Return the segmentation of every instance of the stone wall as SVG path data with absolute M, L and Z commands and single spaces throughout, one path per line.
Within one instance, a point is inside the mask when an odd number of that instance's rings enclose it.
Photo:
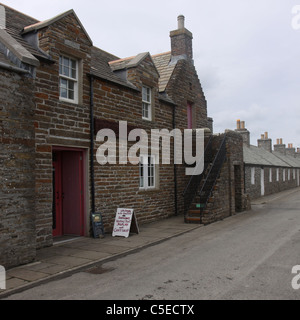
M 76 17 L 72 13 L 54 23 L 50 27 L 39 30 L 39 47 L 52 57 L 53 63 L 45 62 L 41 62 L 40 66 L 37 70 L 36 80 L 35 101 L 36 105 L 35 122 L 36 148 L 36 205 L 37 221 L 36 225 L 37 239 L 37 247 L 51 246 L 53 242 L 52 231 L 52 152 L 54 147 L 79 148 L 88 150 L 90 143 L 90 120 L 89 111 L 90 107 L 89 86 L 89 80 L 87 75 L 90 71 L 91 59 L 91 45 L 89 40 L 78 24 Z M 79 78 L 78 85 L 79 101 L 75 104 L 59 100 L 59 58 L 60 54 L 69 57 L 78 61 L 78 66 Z
M 35 175 L 34 171 L 35 163 L 35 158 L 34 115 L 34 103 L 32 93 L 34 89 L 34 85 L 33 80 L 23 75 L 20 75 L 0 69 L 0 81 L 1 85 L 0 90 L 0 137 L 1 141 L 0 160 L 0 179 L 1 183 L 0 198 L 0 264 L 7 268 L 31 262 L 35 259 L 36 251 L 35 223 L 36 219 L 34 203 L 35 199 Z
M 241 135 L 232 131 L 226 131 L 226 158 L 221 169 L 219 177 L 217 180 L 207 207 L 203 215 L 203 223 L 207 224 L 222 220 L 246 209 L 244 187 L 244 178 L 243 171 L 244 173 L 243 153 L 243 140 Z M 215 135 L 214 137 L 213 146 L 214 154 L 215 156 L 225 135 L 221 134 L 222 135 Z
M 264 194 L 265 196 L 269 195 L 290 189 L 298 187 L 298 181 L 299 169 L 295 168 L 271 167 L 266 167 L 246 165 L 245 168 L 245 186 L 246 192 L 250 195 L 251 199 L 256 199 L 263 196 L 262 193 L 262 187 L 261 183 L 262 171 L 263 169 L 264 179 Z M 252 183 L 251 174 L 252 176 L 251 170 L 254 170 L 254 184 Z M 272 177 L 272 181 L 270 181 L 270 172 Z M 279 173 L 277 176 L 277 169 Z

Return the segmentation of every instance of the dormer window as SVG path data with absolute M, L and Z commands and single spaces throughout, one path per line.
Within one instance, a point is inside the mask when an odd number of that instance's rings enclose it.
M 145 120 L 151 121 L 152 119 L 152 105 L 151 92 L 151 88 L 143 86 L 142 89 L 142 118 Z
M 59 81 L 60 99 L 65 101 L 74 103 L 78 103 L 78 61 L 75 60 L 64 56 L 60 56 L 59 59 Z

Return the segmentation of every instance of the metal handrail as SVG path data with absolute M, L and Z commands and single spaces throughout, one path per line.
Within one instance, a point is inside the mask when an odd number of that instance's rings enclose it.
M 211 146 L 212 142 L 212 138 L 213 136 L 211 135 L 208 142 L 206 146 L 203 154 L 201 158 L 201 160 L 198 164 L 198 166 L 194 169 L 196 170 L 201 163 L 202 165 L 202 160 L 205 156 L 207 153 L 208 147 Z M 183 196 L 185 196 L 192 182 L 197 176 L 193 175 L 190 179 L 189 182 L 186 187 L 183 193 Z M 205 167 L 204 170 L 205 172 Z M 204 162 L 205 164 L 205 161 Z

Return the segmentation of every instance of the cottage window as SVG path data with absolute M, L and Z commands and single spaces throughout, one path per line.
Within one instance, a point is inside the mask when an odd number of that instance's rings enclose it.
M 286 169 L 283 169 L 283 180 L 285 183 L 286 179 Z
M 271 184 L 273 180 L 272 173 L 272 168 L 270 168 L 269 171 L 269 181 Z
M 145 120 L 151 121 L 152 119 L 152 103 L 151 92 L 151 88 L 143 86 L 142 89 L 142 118 Z
M 77 61 L 70 58 L 64 56 L 60 56 L 59 61 L 59 81 L 60 99 L 63 100 L 75 103 L 78 103 L 78 63 Z
M 276 171 L 276 180 L 279 181 L 280 177 L 279 168 L 277 168 Z
M 140 189 L 148 189 L 155 188 L 156 180 L 155 176 L 156 176 L 155 160 L 154 156 L 140 156 L 140 166 L 139 168 L 140 172 L 139 177 L 140 175 Z

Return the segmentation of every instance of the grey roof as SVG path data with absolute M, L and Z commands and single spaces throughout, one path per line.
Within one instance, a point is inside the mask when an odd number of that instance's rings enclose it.
M 24 48 L 35 57 L 43 59 L 50 59 L 46 54 L 34 47 L 29 44 L 21 35 L 23 28 L 28 25 L 34 24 L 39 22 L 39 21 L 22 13 L 3 4 L 0 4 L 5 7 L 6 19 L 6 26 L 5 31 L 13 38 Z
M 293 158 L 291 156 L 287 156 L 280 154 L 276 152 L 271 153 L 263 148 L 258 147 L 250 145 L 250 147 L 246 145 L 244 145 L 244 161 L 246 165 L 257 165 L 264 166 L 287 167 L 291 167 L 300 168 L 300 163 L 299 159 Z
M 91 74 L 99 78 L 133 89 L 137 90 L 137 89 L 134 85 L 118 76 L 113 72 L 109 65 L 109 62 L 114 60 L 119 59 L 119 58 L 113 55 L 98 48 L 94 47 L 92 49 Z
M 300 159 L 298 158 L 293 157 L 290 155 L 284 155 L 278 152 L 274 151 L 274 155 L 275 155 L 280 159 L 289 165 L 289 166 L 294 167 L 300 168 Z

